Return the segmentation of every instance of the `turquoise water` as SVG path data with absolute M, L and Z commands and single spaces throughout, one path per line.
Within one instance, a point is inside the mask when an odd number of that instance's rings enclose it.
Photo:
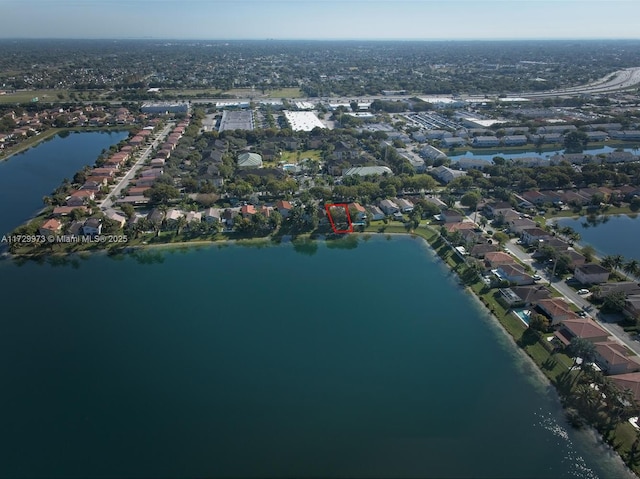
M 58 135 L 22 153 L 12 156 L 8 160 L 0 162 L 0 237 L 24 222 L 44 206 L 41 198 L 52 193 L 62 182 L 65 177 L 71 179 L 76 172 L 86 165 L 93 165 L 103 149 L 106 149 L 129 136 L 127 131 L 117 132 L 74 132 L 67 135 Z
M 51 260 L 42 264 L 0 262 L 0 289 L 4 299 L 0 326 L 0 451 L 0 477 L 446 477 L 559 478 L 627 477 L 622 467 L 591 436 L 568 429 L 554 394 L 512 344 L 420 240 L 375 238 L 360 242 L 316 243 L 259 248 L 228 246 L 166 252 L 157 250 L 121 257 L 96 256 L 71 261 Z
M 519 308 L 513 310 L 513 313 L 527 326 L 529 325 L 530 315 L 530 311 L 527 309 Z
M 638 243 L 640 236 L 640 220 L 636 217 L 631 217 L 624 215 L 615 216 L 599 217 L 594 221 L 584 217 L 575 219 L 571 218 L 557 219 L 558 224 L 562 226 L 570 226 L 581 235 L 581 244 L 590 244 L 601 255 L 621 255 L 627 259 L 635 259 L 640 261 L 640 247 Z

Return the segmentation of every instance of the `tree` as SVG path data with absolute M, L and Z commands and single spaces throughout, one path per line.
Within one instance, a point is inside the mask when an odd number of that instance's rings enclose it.
M 174 187 L 165 183 L 156 182 L 149 190 L 145 191 L 144 195 L 149 197 L 152 203 L 157 204 L 166 204 L 172 199 L 178 198 L 180 196 L 180 192 Z
M 462 197 L 460 201 L 461 204 L 467 207 L 471 210 L 476 210 L 477 206 L 481 199 L 481 197 L 479 193 L 475 191 L 466 192 Z
M 593 343 L 581 337 L 575 336 L 571 341 L 567 348 L 567 352 L 574 358 L 574 367 L 577 363 L 577 358 L 582 358 L 582 364 L 584 365 L 589 362 L 593 362 L 595 355 L 595 347 Z
M 579 131 L 571 131 L 565 135 L 564 144 L 567 152 L 572 153 L 581 153 L 586 146 L 588 142 L 588 138 L 585 132 Z
M 604 297 L 603 308 L 606 312 L 621 312 L 625 305 L 626 297 L 626 293 L 621 291 L 611 293 Z
M 581 252 L 583 256 L 584 256 L 587 263 L 591 263 L 592 262 L 595 255 L 595 249 L 590 245 L 586 245 L 582 248 Z
M 640 263 L 638 260 L 632 259 L 623 264 L 623 271 L 630 276 L 634 277 L 638 277 L 640 274 Z
M 545 333 L 549 330 L 550 324 L 549 320 L 546 316 L 537 313 L 533 313 L 530 317 L 529 323 L 529 327 L 537 331 Z
M 130 219 L 135 215 L 135 211 L 134 207 L 130 204 L 126 203 L 121 204 L 121 209 L 128 219 Z

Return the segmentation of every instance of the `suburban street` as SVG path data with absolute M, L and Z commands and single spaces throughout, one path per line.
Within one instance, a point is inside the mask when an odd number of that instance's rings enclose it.
M 553 278 L 543 267 L 536 268 L 534 261 L 529 254 L 523 251 L 516 243 L 517 239 L 512 239 L 505 244 L 505 249 L 521 262 L 532 266 L 542 278 L 541 283 L 548 283 L 561 294 L 566 301 L 574 304 L 579 308 L 588 312 L 591 317 L 597 319 L 599 324 L 620 342 L 640 356 L 640 343 L 632 339 L 618 324 L 606 321 L 606 316 L 601 313 L 584 297 L 580 295 L 564 281 L 557 278 Z
M 135 176 L 137 172 L 144 164 L 153 150 L 162 142 L 164 141 L 169 133 L 175 125 L 175 123 L 168 123 L 164 129 L 157 135 L 152 144 L 147 147 L 127 173 L 114 187 L 98 206 L 103 211 L 110 209 L 123 190 L 127 188 L 130 182 Z

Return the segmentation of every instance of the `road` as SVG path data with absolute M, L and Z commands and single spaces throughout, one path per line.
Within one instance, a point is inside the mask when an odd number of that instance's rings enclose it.
M 169 133 L 175 125 L 175 123 L 168 123 L 166 127 L 158 134 L 152 144 L 147 147 L 127 173 L 115 186 L 107 195 L 98 206 L 103 211 L 110 209 L 123 190 L 127 188 L 130 182 L 135 176 L 139 169 L 144 165 L 150 154 L 160 143 L 164 141 Z
M 604 315 L 587 300 L 585 296 L 580 295 L 564 281 L 554 277 L 543 268 L 543 266 L 538 264 L 537 274 L 541 276 L 543 282 L 546 282 L 563 296 L 566 301 L 575 304 L 580 310 L 589 310 L 589 314 L 597 319 L 600 325 L 605 329 L 619 342 L 625 345 L 635 353 L 640 355 L 640 343 L 634 340 L 616 323 L 608 322 L 606 316 Z M 536 270 L 536 264 L 529 254 L 523 251 L 516 243 L 517 239 L 513 239 L 505 244 L 505 249 L 516 258 L 525 264 L 529 264 Z

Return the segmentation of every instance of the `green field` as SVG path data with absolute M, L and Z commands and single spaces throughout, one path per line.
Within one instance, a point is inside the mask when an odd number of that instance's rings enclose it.
M 0 96 L 0 103 L 4 104 L 11 103 L 28 103 L 32 101 L 32 99 L 37 98 L 39 102 L 46 102 L 67 101 L 69 98 L 69 90 L 30 90 L 28 91 L 18 91 L 14 93 L 8 93 Z

